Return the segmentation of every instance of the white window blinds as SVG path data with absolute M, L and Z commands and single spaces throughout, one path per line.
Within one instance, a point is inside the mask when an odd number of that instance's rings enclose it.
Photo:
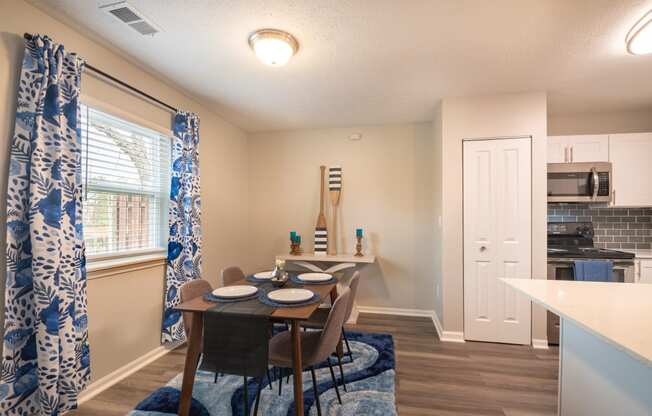
M 171 137 L 82 105 L 81 127 L 82 145 L 82 169 L 84 188 L 83 213 L 84 233 L 87 256 L 108 256 L 124 254 L 131 252 L 145 252 L 164 248 L 167 240 L 167 202 L 169 198 Z

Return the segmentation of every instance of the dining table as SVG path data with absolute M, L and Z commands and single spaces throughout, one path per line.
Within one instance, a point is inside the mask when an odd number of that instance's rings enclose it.
M 289 306 L 275 307 L 269 317 L 275 321 L 289 323 L 292 341 L 293 377 L 295 415 L 303 415 L 304 411 L 301 344 L 301 321 L 307 321 L 324 300 L 330 297 L 331 305 L 338 296 L 337 283 L 330 283 L 326 284 L 292 284 L 291 288 L 304 288 L 312 291 L 320 296 L 321 301 L 305 306 Z M 192 317 L 189 331 L 190 335 L 187 341 L 187 348 L 184 367 L 181 394 L 178 411 L 179 416 L 189 416 L 191 406 L 193 386 L 202 348 L 202 338 L 204 314 L 207 310 L 215 307 L 218 303 L 204 299 L 203 295 L 183 302 L 173 308 L 178 311 L 191 313 Z M 232 285 L 257 285 L 243 279 Z M 246 313 L 247 307 L 239 307 L 239 313 Z M 338 354 L 342 354 L 341 339 L 337 349 Z M 262 303 L 258 299 L 246 302 L 255 302 Z M 238 305 L 238 303 L 232 303 L 228 305 Z

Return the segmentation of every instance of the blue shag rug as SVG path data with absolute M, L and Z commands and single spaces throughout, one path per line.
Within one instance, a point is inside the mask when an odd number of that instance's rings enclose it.
M 346 355 L 343 361 L 344 372 L 348 393 L 339 384 L 339 389 L 343 404 L 339 405 L 327 364 L 323 363 L 316 371 L 319 395 L 323 414 L 331 416 L 365 415 L 384 416 L 396 415 L 395 398 L 395 359 L 392 335 L 385 334 L 350 332 L 346 331 L 354 357 L 353 363 Z M 222 416 L 243 414 L 243 378 L 239 376 L 221 375 L 214 384 L 214 373 L 198 371 L 194 385 L 190 416 Z M 176 414 L 179 402 L 182 374 L 178 374 L 165 387 L 158 389 L 137 405 L 136 409 L 130 412 L 129 416 L 164 416 Z M 293 381 L 291 375 L 289 384 L 284 383 L 281 396 L 278 395 L 278 372 L 272 371 L 273 390 L 269 390 L 269 381 L 264 377 L 258 415 L 271 416 L 294 416 Z M 317 415 L 310 372 L 306 370 L 303 374 L 304 402 L 305 415 Z M 256 380 L 249 380 L 248 385 L 249 408 L 252 415 L 257 386 Z M 338 383 L 340 375 L 335 358 L 331 358 Z

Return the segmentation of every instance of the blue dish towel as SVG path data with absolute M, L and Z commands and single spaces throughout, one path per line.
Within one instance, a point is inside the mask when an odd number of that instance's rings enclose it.
M 574 277 L 576 281 L 613 282 L 613 262 L 610 260 L 575 260 L 573 266 Z

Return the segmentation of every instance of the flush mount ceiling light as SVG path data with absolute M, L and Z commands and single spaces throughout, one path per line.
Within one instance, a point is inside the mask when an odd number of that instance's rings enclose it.
M 258 58 L 264 63 L 271 66 L 284 66 L 297 51 L 299 47 L 297 40 L 290 34 L 286 32 L 274 29 L 262 29 L 253 33 L 249 38 L 249 44 L 252 49 Z
M 650 10 L 640 19 L 636 23 L 629 31 L 626 37 L 626 43 L 628 52 L 635 55 L 647 54 L 652 53 L 652 25 L 650 24 L 652 21 L 652 10 Z

